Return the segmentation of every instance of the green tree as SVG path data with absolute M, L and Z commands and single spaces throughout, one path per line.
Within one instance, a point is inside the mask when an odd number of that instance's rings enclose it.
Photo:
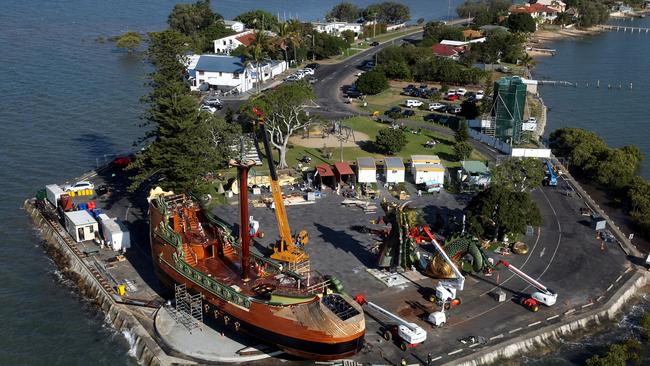
M 641 344 L 637 341 L 633 339 L 626 339 L 623 343 L 610 345 L 606 354 L 602 356 L 595 355 L 586 361 L 586 366 L 624 366 L 628 364 L 628 360 L 637 363 L 640 361 L 640 354 L 642 350 Z
M 333 7 L 327 14 L 325 18 L 329 21 L 333 21 L 354 22 L 361 16 L 361 11 L 356 5 L 349 2 L 341 2 Z
M 407 80 L 411 78 L 411 72 L 409 66 L 403 61 L 399 62 L 395 61 L 391 61 L 384 63 L 382 63 L 377 67 L 377 71 L 384 73 L 388 78 L 392 79 Z
M 462 109 L 460 115 L 469 120 L 469 119 L 473 119 L 477 118 L 480 114 L 480 109 L 477 103 L 465 100 L 461 103 L 461 107 Z
M 176 4 L 173 9 L 168 18 L 168 23 L 171 29 L 178 31 L 186 35 L 191 35 L 213 24 L 214 20 L 223 18 L 219 15 L 212 12 L 210 0 L 200 0 L 192 4 Z
M 647 235 L 650 234 L 650 181 L 637 176 L 633 180 L 628 191 L 628 197 L 630 205 L 630 214 L 635 223 L 640 230 Z
M 433 44 L 438 43 L 443 40 L 455 40 L 462 41 L 464 38 L 461 28 L 454 26 L 447 25 L 441 22 L 437 21 L 432 21 L 426 23 L 424 27 L 423 39 L 430 40 Z
M 276 17 L 269 12 L 262 10 L 257 9 L 245 12 L 235 17 L 234 20 L 244 23 L 246 27 L 261 30 L 271 30 L 276 29 L 278 25 L 278 21 Z
M 381 22 L 392 24 L 398 24 L 406 21 L 410 19 L 410 9 L 405 5 L 399 3 L 393 2 L 383 2 L 378 5 L 378 14 L 377 19 Z
M 258 97 L 248 101 L 240 109 L 240 114 L 246 115 L 251 119 L 256 118 L 251 114 L 254 106 L 264 113 L 266 128 L 270 136 L 270 142 L 279 152 L 280 157 L 278 168 L 284 168 L 288 167 L 286 159 L 286 155 L 289 148 L 289 139 L 295 132 L 300 131 L 304 128 L 309 126 L 313 121 L 313 117 L 308 115 L 303 108 L 306 102 L 315 98 L 313 91 L 310 85 L 304 82 L 282 84 L 276 88 L 265 92 Z
M 354 31 L 350 30 L 346 30 L 341 33 L 341 34 L 343 38 L 349 45 L 353 44 L 356 37 L 356 33 Z
M 549 144 L 555 156 L 568 158 L 572 167 L 581 173 L 589 175 L 597 171 L 600 159 L 607 152 L 608 148 L 605 142 L 598 135 L 593 132 L 582 129 L 566 127 L 556 130 L 549 135 Z
M 469 134 L 467 121 L 464 121 L 460 122 L 457 129 L 456 129 L 454 137 L 456 142 L 465 142 L 469 140 Z
M 481 61 L 487 63 L 496 63 L 500 61 L 514 63 L 521 59 L 524 53 L 524 49 L 523 45 L 525 41 L 525 37 L 519 36 L 503 30 L 496 29 L 489 32 L 486 37 L 486 41 L 482 43 L 477 43 L 472 46 L 471 53 L 476 53 L 476 58 Z
M 529 191 L 541 185 L 544 178 L 545 174 L 542 164 L 538 159 L 532 158 L 509 158 L 497 166 L 492 170 L 492 184 L 504 186 L 513 191 Z
M 322 59 L 341 54 L 343 51 L 349 47 L 349 44 L 342 38 L 324 33 L 319 33 L 317 32 L 311 35 L 315 40 L 315 47 L 313 51 L 317 59 Z
M 465 160 L 470 157 L 473 150 L 472 146 L 469 142 L 465 141 L 460 141 L 462 142 L 456 142 L 454 145 L 454 152 L 458 160 L 461 161 Z
M 127 49 L 130 54 L 141 44 L 142 38 L 140 34 L 136 32 L 130 31 L 120 36 L 117 41 L 116 45 L 118 48 Z
M 375 146 L 383 153 L 391 155 L 399 152 L 403 149 L 406 144 L 406 137 L 402 129 L 398 129 L 388 128 L 384 128 L 379 131 L 376 137 Z
M 542 217 L 536 204 L 527 192 L 519 192 L 511 190 L 504 186 L 500 185 L 493 185 L 473 197 L 466 208 L 467 217 L 470 223 L 469 227 L 472 234 L 479 236 L 486 232 L 495 232 L 497 239 L 502 239 L 505 235 L 513 233 L 524 233 L 527 225 L 538 226 L 542 224 Z
M 635 146 L 625 146 L 618 149 L 609 149 L 599 161 L 596 177 L 598 183 L 608 187 L 613 190 L 620 190 L 626 188 L 636 175 L 643 157 L 639 149 Z
M 640 324 L 642 335 L 645 341 L 648 342 L 650 341 L 650 313 L 645 312 L 643 316 L 642 316 Z
M 508 16 L 506 23 L 507 26 L 511 31 L 516 32 L 532 33 L 535 32 L 537 27 L 535 21 L 530 14 L 526 13 L 513 13 Z
M 355 84 L 360 92 L 365 94 L 372 95 L 377 94 L 387 89 L 389 86 L 387 77 L 380 71 L 373 70 L 363 74 L 356 80 Z
M 609 19 L 609 11 L 608 6 L 600 2 L 596 1 L 579 1 L 577 8 L 579 16 L 579 25 L 583 27 L 589 27 L 597 24 L 601 24 L 605 22 Z

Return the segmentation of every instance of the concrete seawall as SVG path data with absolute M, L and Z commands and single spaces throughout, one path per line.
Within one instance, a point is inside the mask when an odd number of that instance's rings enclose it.
M 637 295 L 640 289 L 647 284 L 650 278 L 650 273 L 643 271 L 635 272 L 632 277 L 615 292 L 607 302 L 597 308 L 582 314 L 565 313 L 558 323 L 547 326 L 512 339 L 478 351 L 465 357 L 443 364 L 450 366 L 474 366 L 496 364 L 500 361 L 530 353 L 552 346 L 560 342 L 562 337 L 581 331 L 585 331 L 594 326 L 614 319 L 628 301 Z
M 83 296 L 94 300 L 99 308 L 105 313 L 106 319 L 116 331 L 123 333 L 127 337 L 131 348 L 129 352 L 133 357 L 137 359 L 139 364 L 146 366 L 159 366 L 166 365 L 164 352 L 136 318 L 125 305 L 119 304 L 113 298 L 92 274 L 84 262 L 66 243 L 64 239 L 43 216 L 30 200 L 25 200 L 24 208 L 36 226 L 41 231 L 41 235 L 57 265 L 66 276 L 75 280 Z

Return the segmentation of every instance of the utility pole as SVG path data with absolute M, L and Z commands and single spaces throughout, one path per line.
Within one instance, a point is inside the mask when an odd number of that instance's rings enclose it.
M 315 59 L 315 31 L 312 35 L 312 60 L 314 63 Z

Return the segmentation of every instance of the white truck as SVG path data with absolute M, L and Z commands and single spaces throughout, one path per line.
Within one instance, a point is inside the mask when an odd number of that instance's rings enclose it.
M 540 303 L 550 307 L 556 303 L 557 298 L 557 294 L 516 267 L 505 260 L 499 260 L 495 266 L 503 265 L 514 274 L 516 275 L 529 284 L 535 287 L 538 291 L 534 292 L 530 297 L 521 297 L 520 304 L 534 312 L 538 312 Z

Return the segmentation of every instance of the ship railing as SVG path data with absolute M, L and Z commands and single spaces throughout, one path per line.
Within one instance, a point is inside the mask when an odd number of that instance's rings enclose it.
M 160 256 L 160 260 L 176 270 L 180 274 L 192 282 L 197 285 L 218 297 L 233 304 L 246 308 L 250 308 L 251 302 L 251 298 L 248 297 L 239 293 L 230 287 L 224 285 L 202 272 L 193 267 L 184 261 L 181 256 L 174 254 L 172 264 Z

